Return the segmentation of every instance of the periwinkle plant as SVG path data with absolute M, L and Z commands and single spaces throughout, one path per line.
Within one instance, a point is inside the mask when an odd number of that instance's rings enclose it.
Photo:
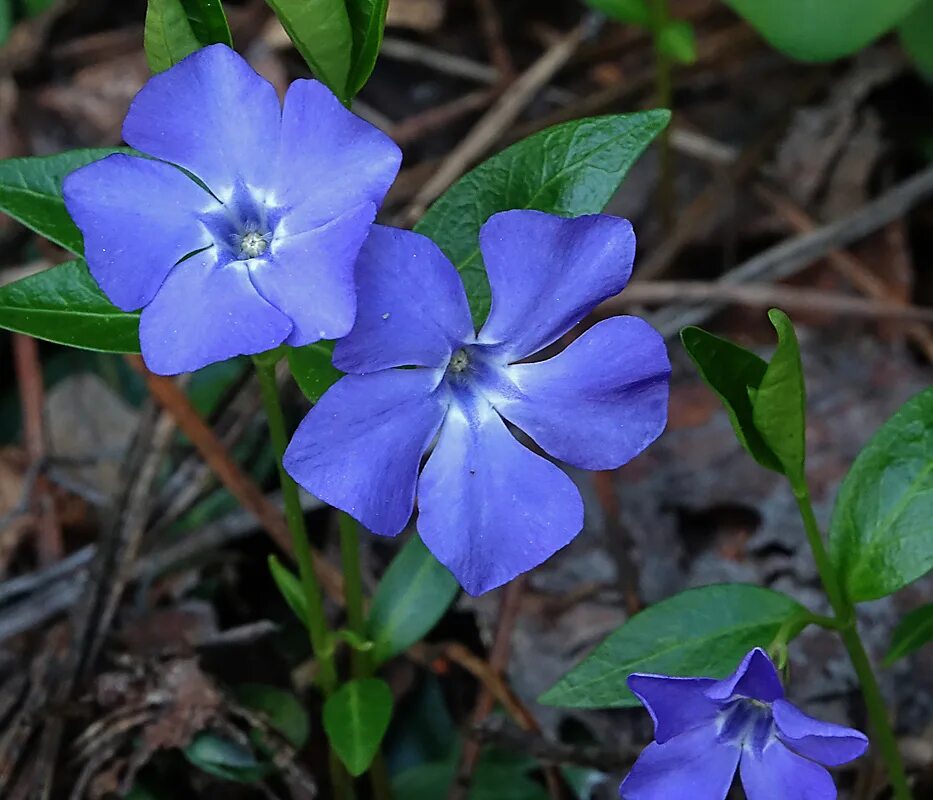
M 16 167 L 38 197 L 52 174 L 60 187 L 52 204 L 16 204 L 0 194 L 0 207 L 74 252 L 79 259 L 0 290 L 0 326 L 68 344 L 125 353 L 136 336 L 150 370 L 173 375 L 238 355 L 255 356 L 300 577 L 277 564 L 273 575 L 310 634 L 325 702 L 324 727 L 332 745 L 332 796 L 348 800 L 353 789 L 339 762 L 356 776 L 372 765 L 373 793 L 382 800 L 391 794 L 377 753 L 391 714 L 391 691 L 374 674 L 380 663 L 425 635 L 453 598 L 449 574 L 429 554 L 405 546 L 366 617 L 354 524 L 340 525 L 348 630 L 333 631 L 325 610 L 293 476 L 306 488 L 380 535 L 399 535 L 416 509 L 419 536 L 469 593 L 483 593 L 544 562 L 581 531 L 584 508 L 574 481 L 535 449 L 581 470 L 612 469 L 634 458 L 662 434 L 666 421 L 670 365 L 663 338 L 640 318 L 619 316 L 599 322 L 568 343 L 562 340 L 604 300 L 624 289 L 633 268 L 636 241 L 629 222 L 600 213 L 634 160 L 667 123 L 663 111 L 575 121 L 525 140 L 476 169 L 441 198 L 415 233 L 372 224 L 400 165 L 399 150 L 390 139 L 344 107 L 373 68 L 385 5 L 372 4 L 362 28 L 343 18 L 353 52 L 343 53 L 279 2 L 273 4 L 302 53 L 326 83 L 295 81 L 281 106 L 273 88 L 227 45 L 198 35 L 227 29 L 220 3 L 210 2 L 183 36 L 175 28 L 146 33 L 151 64 L 175 64 L 149 81 L 129 108 L 123 136 L 137 150 L 22 160 Z M 854 603 L 891 593 L 932 567 L 933 392 L 912 400 L 853 467 L 827 552 L 815 524 L 804 475 L 804 396 L 799 354 L 789 321 L 775 314 L 781 342 L 771 363 L 699 330 L 685 332 L 687 349 L 724 402 L 741 441 L 760 463 L 789 477 L 834 615 L 818 616 L 778 592 L 743 586 L 703 587 L 658 604 L 632 619 L 543 699 L 566 706 L 647 705 L 657 734 L 621 787 L 622 798 L 721 800 L 738 770 L 751 800 L 832 800 L 836 790 L 825 768 L 860 756 L 868 741 L 859 731 L 811 719 L 786 700 L 774 665 L 785 666 L 790 640 L 809 623 L 839 631 L 862 685 L 874 733 L 899 800 L 910 794 L 883 702 L 856 627 Z M 285 356 L 294 377 L 316 403 L 290 443 L 275 371 Z M 339 642 L 353 647 L 353 680 L 343 681 L 334 655 Z M 385 606 L 404 602 L 405 625 L 389 624 Z M 348 375 L 337 380 L 321 340 L 336 340 L 332 364 Z M 84 240 L 63 211 L 53 211 L 62 198 Z M 379 713 L 355 715 L 362 703 Z

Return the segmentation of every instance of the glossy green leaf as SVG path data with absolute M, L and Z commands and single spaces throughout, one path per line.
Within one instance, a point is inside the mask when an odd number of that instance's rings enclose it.
M 627 678 L 634 672 L 652 673 L 675 676 L 703 676 L 721 678 L 732 672 L 745 654 L 755 646 L 768 646 L 784 622 L 805 610 L 795 600 L 772 590 L 745 584 L 719 584 L 685 591 L 641 611 L 613 633 L 583 661 L 540 698 L 542 704 L 562 707 L 599 708 L 635 706 L 639 703 L 626 685 Z
M 899 28 L 899 33 L 902 45 L 920 72 L 928 78 L 933 80 L 933 0 L 923 0 L 920 4 L 903 22 Z
M 697 59 L 697 50 L 695 36 L 693 28 L 687 21 L 675 20 L 666 24 L 659 35 L 659 47 L 662 52 L 679 63 L 686 64 L 693 64 Z
M 53 342 L 96 351 L 119 353 L 140 353 L 138 335 L 139 314 L 123 312 L 108 301 L 90 275 L 84 262 L 75 260 L 51 268 L 0 288 L 0 327 Z
M 513 145 L 472 170 L 449 189 L 428 211 L 414 229 L 434 240 L 457 267 L 465 284 L 475 322 L 480 325 L 486 318 L 490 305 L 490 291 L 478 245 L 479 228 L 495 213 L 511 209 L 534 209 L 570 217 L 601 212 L 612 197 L 631 166 L 650 143 L 668 124 L 671 114 L 664 109 L 630 114 L 582 119 L 552 127 Z
M 459 586 L 455 578 L 427 549 L 418 536 L 412 536 L 392 562 L 377 587 L 369 616 L 369 635 L 374 643 L 373 656 L 376 663 L 381 663 L 404 651 L 430 631 L 443 615 L 458 593 Z
M 76 149 L 52 156 L 9 159 L 0 161 L 0 210 L 51 241 L 77 255 L 83 255 L 83 238 L 69 216 L 62 198 L 62 182 L 69 173 L 87 164 L 117 152 L 132 153 L 130 150 L 118 148 Z
M 244 744 L 232 741 L 213 733 L 204 732 L 197 735 L 183 751 L 185 756 L 190 763 L 207 773 L 231 781 L 250 784 L 260 781 L 269 771 L 269 767 L 258 760 L 252 750 Z
M 305 627 L 308 627 L 308 611 L 307 600 L 298 577 L 283 565 L 275 555 L 269 555 L 268 560 L 269 569 L 280 592 L 288 605 Z
M 343 101 L 350 99 L 347 90 L 353 51 L 353 38 L 346 4 L 341 0 L 268 0 L 268 4 L 272 7 L 295 46 L 319 79 L 323 82 Z
M 874 436 L 854 462 L 839 491 L 830 528 L 831 555 L 844 588 L 853 601 L 867 601 L 891 594 L 933 569 L 933 389 L 928 389 L 907 402 Z
M 382 43 L 388 4 L 388 0 L 347 0 L 347 10 L 353 38 L 353 56 L 349 74 L 348 89 L 349 98 L 355 96 L 366 83 L 373 71 Z
M 181 0 L 192 30 L 195 36 L 202 46 L 218 43 L 225 44 L 232 47 L 232 38 L 229 26 L 221 0 Z
M 894 27 L 917 5 L 918 0 L 724 0 L 727 4 L 743 17 L 775 48 L 794 58 L 806 61 L 827 61 L 854 53 Z
M 780 461 L 768 446 L 755 426 L 753 419 L 753 410 L 749 390 L 758 388 L 769 365 L 757 355 L 725 339 L 715 336 L 700 328 L 687 326 L 680 334 L 685 348 L 697 367 L 703 379 L 718 396 L 723 403 L 737 437 L 742 445 L 757 462 L 768 469 L 783 472 Z
M 365 678 L 350 681 L 339 688 L 325 703 L 323 710 L 323 725 L 332 747 L 351 775 L 358 776 L 367 770 L 378 751 L 391 719 L 393 702 L 391 690 L 385 682 L 376 678 Z
M 306 710 L 292 693 L 267 684 L 242 684 L 235 687 L 233 692 L 238 702 L 251 710 L 260 712 L 277 731 L 296 749 L 303 747 L 307 741 L 310 733 L 310 721 Z M 255 743 L 259 746 L 262 738 L 258 736 Z
M 170 68 L 201 47 L 181 0 L 148 0 L 144 31 L 144 48 L 149 66 L 153 73 L 158 73 Z
M 915 610 L 905 615 L 898 625 L 894 632 L 889 650 L 884 659 L 885 666 L 889 666 L 933 641 L 933 602 Z
M 4 44 L 8 38 L 13 26 L 13 21 L 11 0 L 0 0 L 0 47 Z
M 312 403 L 316 403 L 327 390 L 343 376 L 342 372 L 332 365 L 334 342 L 322 341 L 298 348 L 288 348 L 287 355 L 290 370 L 294 379 L 304 394 Z
M 804 465 L 805 459 L 806 394 L 799 346 L 793 326 L 788 316 L 778 309 L 771 309 L 768 315 L 778 334 L 778 344 L 758 388 L 752 390 L 753 422 L 769 449 L 774 453 L 791 483 L 802 487 L 805 481 Z
M 647 0 L 585 0 L 586 4 L 592 8 L 605 14 L 616 21 L 638 25 L 644 27 L 650 27 L 651 19 L 651 14 Z

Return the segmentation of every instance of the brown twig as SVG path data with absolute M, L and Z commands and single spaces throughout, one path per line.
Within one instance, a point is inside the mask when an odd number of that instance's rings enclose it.
M 504 588 L 500 609 L 499 623 L 489 656 L 488 668 L 481 669 L 469 659 L 463 658 L 465 649 L 452 648 L 448 651 L 456 654 L 462 663 L 482 681 L 482 686 L 471 717 L 471 725 L 476 726 L 482 723 L 493 710 L 497 699 L 509 710 L 518 725 L 527 730 L 540 734 L 540 728 L 534 718 L 512 693 L 504 677 L 511 649 L 511 638 L 520 611 L 522 595 L 526 580 L 525 576 L 520 576 Z M 482 742 L 471 736 L 464 742 L 454 780 L 448 793 L 447 800 L 466 800 L 479 760 Z M 546 766 L 545 775 L 551 797 L 557 800 L 565 796 L 565 784 L 559 772 Z
M 933 308 L 915 306 L 890 300 L 868 300 L 858 297 L 806 287 L 765 284 L 723 284 L 717 281 L 686 281 L 650 281 L 634 282 L 620 295 L 604 302 L 595 311 L 596 316 L 608 316 L 628 307 L 646 304 L 662 304 L 684 301 L 711 302 L 761 307 L 780 306 L 788 311 L 815 312 L 884 320 L 933 322 Z M 921 326 L 917 326 L 922 332 L 927 330 Z
M 589 28 L 589 18 L 553 45 L 512 84 L 503 92 L 499 99 L 451 153 L 445 159 L 437 170 L 416 195 L 411 205 L 402 216 L 402 221 L 409 226 L 421 218 L 430 204 L 453 183 L 478 159 L 484 155 L 516 120 L 528 104 L 566 62 L 583 40 Z
M 491 61 L 497 72 L 500 84 L 506 85 L 514 79 L 515 70 L 512 58 L 504 37 L 501 17 L 492 0 L 475 0 L 481 27 Z
M 885 306 L 889 305 L 907 310 L 912 308 L 894 294 L 864 263 L 849 252 L 834 248 L 826 255 L 833 267 L 865 295 L 884 301 Z M 805 234 L 816 230 L 817 224 L 808 214 L 790 199 L 765 186 L 756 185 L 756 194 L 773 208 L 784 220 L 800 234 Z M 906 328 L 906 333 L 923 352 L 928 360 L 933 362 L 933 334 L 928 327 L 921 324 L 913 324 Z
M 129 363 L 144 376 L 150 392 L 157 402 L 170 413 L 227 490 L 231 492 L 244 508 L 256 516 L 262 526 L 281 549 L 291 555 L 291 535 L 281 511 L 269 502 L 257 485 L 236 463 L 215 433 L 203 420 L 184 393 L 169 379 L 153 374 L 147 370 L 139 357 L 128 356 Z M 314 563 L 320 580 L 330 598 L 339 602 L 343 596 L 342 578 L 338 570 L 318 553 Z
M 393 125 L 389 132 L 395 142 L 402 146 L 410 144 L 427 135 L 455 122 L 468 114 L 486 107 L 497 95 L 496 89 L 480 89 L 457 98 L 449 102 L 411 116 Z
M 12 338 L 16 372 L 20 398 L 24 446 L 31 465 L 41 465 L 46 461 L 46 441 L 44 421 L 44 389 L 42 371 L 37 342 L 34 338 L 15 333 Z M 34 485 L 31 505 L 35 514 L 37 533 L 37 553 L 40 564 L 50 564 L 60 559 L 64 553 L 62 535 L 50 484 L 39 471 Z
M 764 279 L 775 281 L 790 277 L 831 252 L 847 246 L 901 217 L 917 204 L 933 195 L 933 167 L 927 167 L 889 190 L 853 213 L 801 235 L 789 239 L 756 255 L 719 278 L 717 282 L 722 285 L 744 284 Z M 722 308 L 723 302 L 714 301 L 701 306 L 673 306 L 653 315 L 652 322 L 665 336 L 673 335 L 685 325 L 698 324 Z

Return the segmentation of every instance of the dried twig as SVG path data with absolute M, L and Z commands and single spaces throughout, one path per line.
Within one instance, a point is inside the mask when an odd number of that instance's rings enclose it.
M 481 119 L 463 140 L 447 157 L 438 169 L 416 195 L 410 207 L 403 215 L 403 222 L 412 224 L 423 216 L 427 206 L 439 196 L 497 141 L 502 134 L 513 124 L 528 104 L 541 89 L 568 60 L 590 30 L 590 17 L 555 43 L 504 92 L 496 103 Z
M 725 284 L 718 281 L 650 281 L 634 282 L 620 295 L 604 302 L 596 310 L 597 316 L 608 316 L 628 307 L 646 304 L 662 304 L 685 301 L 714 302 L 724 304 L 732 303 L 756 307 L 780 306 L 788 311 L 815 312 L 884 320 L 933 322 L 933 308 L 915 306 L 888 300 L 871 300 L 813 288 L 770 284 Z
M 885 301 L 885 305 L 898 304 L 905 310 L 911 308 L 901 300 L 860 260 L 847 251 L 835 249 L 826 254 L 830 264 L 864 294 Z M 789 198 L 759 184 L 756 188 L 756 193 L 764 200 L 787 222 L 799 233 L 804 234 L 814 231 L 818 224 L 802 209 Z M 906 333 L 924 353 L 928 360 L 933 362 L 933 334 L 928 327 L 918 324 L 912 324 L 906 328 Z
M 171 380 L 154 374 L 145 369 L 140 358 L 129 358 L 132 365 L 143 374 L 149 389 L 156 401 L 170 413 L 223 484 L 247 510 L 254 514 L 279 547 L 287 553 L 291 553 L 291 536 L 283 515 L 277 508 L 269 503 L 258 487 L 246 473 L 241 470 L 215 433 L 204 421 L 191 404 L 187 397 Z M 325 591 L 334 601 L 343 597 L 342 577 L 337 569 L 318 553 L 315 559 L 315 567 Z
M 31 465 L 42 465 L 46 458 L 46 439 L 44 421 L 44 389 L 42 371 L 37 342 L 34 338 L 15 333 L 12 338 L 15 364 L 20 397 L 24 446 Z M 40 564 L 53 563 L 61 558 L 64 552 L 61 530 L 50 485 L 40 471 L 37 476 L 32 497 L 32 506 L 35 512 L 37 534 L 37 552 Z
M 933 167 L 928 167 L 894 187 L 850 215 L 785 241 L 757 255 L 722 276 L 717 282 L 726 285 L 742 284 L 764 279 L 775 281 L 791 276 L 833 251 L 857 241 L 903 215 L 917 204 L 933 194 Z M 679 305 L 654 314 L 651 322 L 666 336 L 672 336 L 684 326 L 701 322 L 723 307 L 723 303 L 714 301 L 701 306 L 692 307 Z

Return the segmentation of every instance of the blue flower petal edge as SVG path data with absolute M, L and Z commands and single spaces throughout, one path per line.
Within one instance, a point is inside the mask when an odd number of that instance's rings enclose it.
M 676 797 L 697 800 L 725 800 L 738 768 L 748 800 L 834 800 L 838 794 L 826 766 L 838 766 L 860 757 L 868 747 L 868 738 L 860 731 L 810 718 L 786 700 L 777 671 L 764 651 L 757 648 L 748 653 L 733 675 L 721 681 L 705 678 L 680 678 L 646 674 L 632 674 L 627 683 L 649 712 L 655 724 L 655 740 L 643 752 L 620 787 L 621 800 L 671 800 Z
M 478 334 L 474 331 L 463 284 L 454 266 L 430 239 L 409 231 L 373 226 L 357 263 L 358 315 L 352 331 L 335 346 L 334 365 L 350 374 L 332 387 L 301 423 L 285 455 L 285 467 L 298 483 L 320 499 L 349 513 L 375 533 L 392 537 L 403 530 L 418 502 L 418 532 L 429 549 L 472 595 L 484 593 L 539 565 L 576 536 L 583 526 L 583 504 L 577 488 L 564 472 L 520 443 L 505 424 L 511 421 L 553 457 L 582 469 L 613 469 L 629 461 L 658 437 L 666 425 L 670 366 L 663 338 L 641 319 L 620 316 L 598 323 L 557 355 L 544 361 L 524 362 L 570 330 L 600 302 L 623 289 L 631 273 L 636 240 L 627 220 L 601 215 L 566 219 L 534 211 L 509 211 L 493 216 L 482 229 L 480 243 L 493 294 L 491 315 Z M 433 450 L 422 472 L 420 462 L 434 443 Z
M 283 343 L 298 346 L 347 334 L 357 314 L 353 266 L 377 210 L 397 173 L 402 155 L 391 139 L 346 109 L 328 89 L 314 80 L 295 80 L 281 105 L 273 87 L 229 47 L 212 44 L 148 80 L 131 105 L 122 128 L 126 142 L 152 159 L 117 154 L 74 171 L 64 182 L 65 204 L 85 238 L 85 254 L 91 273 L 112 302 L 127 312 L 142 308 L 140 342 L 146 365 L 159 374 L 177 374 L 237 355 L 261 353 Z

